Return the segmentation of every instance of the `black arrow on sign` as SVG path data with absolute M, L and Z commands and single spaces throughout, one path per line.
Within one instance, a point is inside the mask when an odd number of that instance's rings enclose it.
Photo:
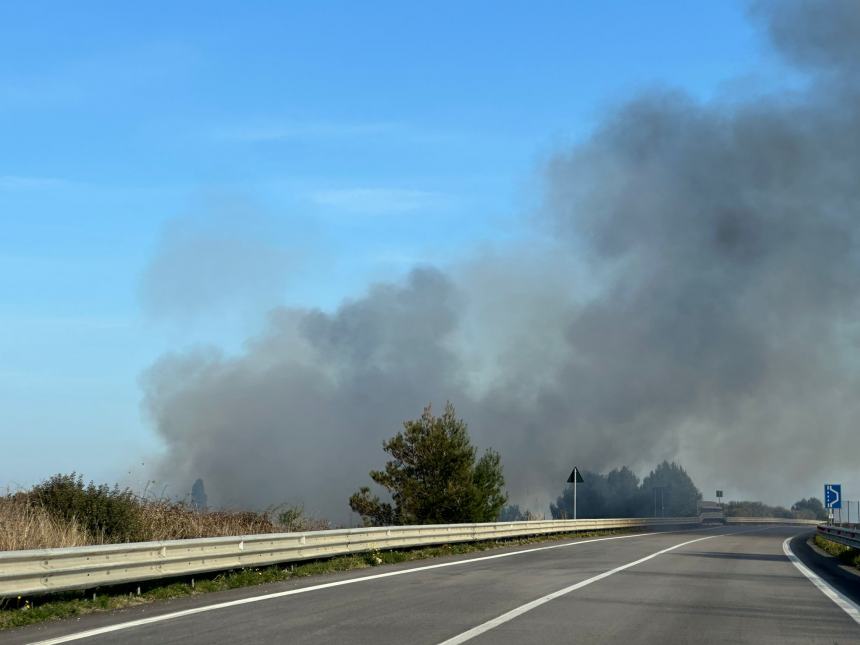
M 568 479 L 567 478 L 567 483 L 583 483 L 584 479 L 575 465 L 574 467 Z

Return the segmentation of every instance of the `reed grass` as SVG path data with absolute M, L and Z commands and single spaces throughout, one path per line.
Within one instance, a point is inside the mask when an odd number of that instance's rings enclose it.
M 150 541 L 229 536 L 296 531 L 324 530 L 330 527 L 327 521 L 307 517 L 293 509 L 287 514 L 277 508 L 262 512 L 222 510 L 200 511 L 180 502 L 135 498 L 132 507 L 135 529 L 127 541 Z M 83 527 L 87 524 L 75 517 L 65 517 L 49 511 L 33 496 L 26 492 L 0 496 L 0 551 L 66 547 L 103 544 L 121 541 L 112 539 L 103 532 L 88 531 Z M 287 524 L 280 521 L 281 517 L 290 518 Z

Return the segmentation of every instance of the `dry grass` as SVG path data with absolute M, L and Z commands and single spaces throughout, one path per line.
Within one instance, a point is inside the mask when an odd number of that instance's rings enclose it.
M 260 513 L 245 511 L 197 511 L 184 504 L 162 500 L 138 499 L 135 504 L 136 529 L 134 541 L 148 541 L 229 536 L 296 531 L 322 530 L 331 528 L 326 521 L 305 517 L 293 508 L 286 525 L 278 520 L 283 516 L 276 509 Z M 25 493 L 0 496 L 0 551 L 77 546 L 109 543 L 105 536 L 89 534 L 75 519 L 69 520 L 54 516 Z
M 249 512 L 238 512 L 216 511 L 199 512 L 180 504 L 165 502 L 146 501 L 141 503 L 139 516 L 141 540 L 159 540 L 182 539 L 276 532 L 276 526 L 266 515 Z
M 92 537 L 76 523 L 54 518 L 43 508 L 30 502 L 25 495 L 0 496 L 0 550 L 13 550 L 47 548 L 70 546 L 79 546 L 94 543 Z
M 141 527 L 141 540 L 159 540 L 230 536 L 281 532 L 322 530 L 330 528 L 327 521 L 304 517 L 301 513 L 293 514 L 293 521 L 288 525 L 279 522 L 277 509 L 264 512 L 214 510 L 202 512 L 194 510 L 181 503 L 146 500 L 141 502 L 139 519 Z

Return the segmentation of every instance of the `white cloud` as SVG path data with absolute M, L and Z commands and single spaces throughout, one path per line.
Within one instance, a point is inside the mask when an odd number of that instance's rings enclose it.
M 372 138 L 378 139 L 384 137 L 400 143 L 406 143 L 412 145 L 433 145 L 462 141 L 466 138 L 474 140 L 474 132 L 469 134 L 439 131 L 431 128 L 420 127 L 404 121 L 382 121 L 350 122 L 315 120 L 307 121 L 273 120 L 209 129 L 207 136 L 221 142 L 256 143 L 272 143 L 305 140 L 317 141 Z
M 361 188 L 331 189 L 314 191 L 310 196 L 311 201 L 320 206 L 331 208 L 344 212 L 362 214 L 377 214 L 381 215 L 411 212 L 442 207 L 446 201 L 446 196 L 441 193 L 419 190 L 388 188 L 359 187 Z
M 361 137 L 377 135 L 402 129 L 401 124 L 390 122 L 347 123 L 318 121 L 262 125 L 255 127 L 244 127 L 218 130 L 215 134 L 216 138 L 226 140 L 246 142 L 255 142 L 278 141 L 296 139 L 343 138 Z
M 0 190 L 4 191 L 33 190 L 41 190 L 62 188 L 70 186 L 71 182 L 61 179 L 45 177 L 35 177 L 8 175 L 0 175 Z

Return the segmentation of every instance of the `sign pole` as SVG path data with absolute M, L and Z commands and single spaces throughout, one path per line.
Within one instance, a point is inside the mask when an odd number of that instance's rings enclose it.
M 573 520 L 577 520 L 577 484 L 584 481 L 581 474 L 575 465 L 566 483 L 572 483 L 574 488 Z

